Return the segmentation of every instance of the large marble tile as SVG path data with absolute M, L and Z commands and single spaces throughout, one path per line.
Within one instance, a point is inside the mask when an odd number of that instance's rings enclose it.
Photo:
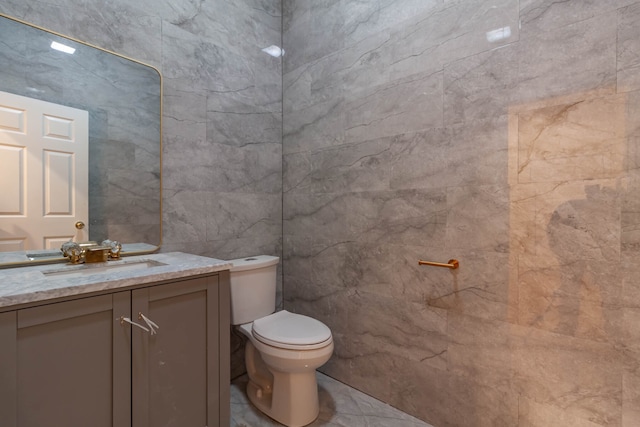
M 471 381 L 490 387 L 503 390 L 510 390 L 513 385 L 514 378 L 517 374 L 516 363 L 514 359 L 513 346 L 512 325 L 506 322 L 485 320 L 475 317 L 449 312 L 447 328 L 449 343 L 447 354 L 447 371 L 454 375 L 467 378 Z
M 426 307 L 421 302 L 413 303 L 362 290 L 356 292 L 349 296 L 350 309 L 348 313 L 349 336 L 352 341 L 350 345 L 360 357 L 370 354 L 384 355 L 390 359 L 402 358 L 422 363 L 425 368 L 430 367 L 441 369 L 446 368 L 448 338 L 446 338 L 447 318 L 444 310 Z M 358 370 L 355 365 L 351 370 Z
M 519 73 L 516 97 L 521 102 L 528 102 L 563 95 L 588 92 L 598 89 L 614 93 L 616 83 L 616 52 L 617 24 L 616 13 L 612 12 L 552 30 L 537 33 L 533 36 L 525 38 L 518 43 L 519 55 Z
M 282 114 L 282 83 L 279 79 L 281 76 L 277 70 L 273 70 L 269 73 L 265 73 L 268 78 L 256 79 L 252 85 L 234 90 L 211 90 L 207 91 L 207 110 L 213 112 L 234 112 L 241 114 L 260 112 L 270 112 L 274 114 Z
M 402 27 L 407 20 L 441 7 L 442 0 L 404 0 L 400 2 L 393 0 L 362 1 L 358 0 L 341 0 L 341 11 L 345 16 L 344 36 L 345 44 L 349 45 L 371 37 L 382 29 Z
M 355 193 L 346 200 L 346 208 L 348 212 L 346 219 L 353 235 L 359 242 L 365 242 L 377 245 L 392 244 L 400 244 L 417 246 L 425 244 L 425 238 L 435 245 L 442 241 L 445 228 L 445 195 L 441 189 L 428 190 L 406 190 L 375 192 L 363 192 Z
M 518 293 L 517 284 L 509 280 L 510 267 L 508 254 L 495 252 L 468 250 L 450 250 L 431 255 L 430 260 L 436 260 L 440 262 L 446 262 L 450 257 L 459 260 L 460 266 L 457 270 L 436 269 L 428 266 L 420 267 L 423 279 L 415 285 L 424 295 L 425 303 L 432 307 L 441 308 L 453 313 L 459 313 L 485 319 L 517 322 L 517 311 Z
M 206 232 L 207 240 L 220 240 L 228 238 L 247 238 L 258 235 L 282 236 L 282 198 L 280 194 L 264 193 L 215 193 L 214 197 L 206 199 Z
M 308 97 L 291 101 L 291 106 L 294 107 L 304 100 L 309 103 L 320 102 L 340 95 L 344 93 L 353 93 L 365 90 L 373 86 L 379 86 L 399 77 L 389 72 L 386 56 L 380 55 L 379 51 L 391 40 L 390 30 L 385 30 L 376 33 L 355 44 L 349 45 L 318 60 L 300 67 L 285 76 L 285 82 L 293 89 L 289 84 L 307 81 Z M 285 99 L 292 99 L 285 94 Z M 434 71 L 439 68 L 435 66 Z M 293 76 L 297 76 L 294 81 Z
M 518 114 L 518 183 L 613 178 L 621 176 L 625 169 L 625 159 L 627 151 L 626 96 L 618 95 L 592 99 L 526 111 Z
M 236 109 L 232 108 L 221 111 L 209 109 L 207 113 L 207 134 L 209 139 L 220 144 L 239 146 L 264 143 L 281 144 L 282 138 L 282 125 L 280 113 L 259 110 L 254 107 L 250 111 L 246 111 L 241 107 Z
M 442 126 L 443 122 L 441 101 L 442 97 L 443 73 L 439 71 L 433 73 L 429 72 L 416 74 L 381 85 L 371 87 L 359 92 L 353 93 L 347 97 L 344 107 L 346 115 L 345 136 L 348 142 L 368 140 L 384 136 L 389 136 Z
M 475 382 L 467 377 L 461 377 L 450 372 L 427 368 L 408 360 L 398 359 L 392 364 L 395 374 L 392 379 L 392 404 L 404 408 L 411 413 L 439 427 L 475 426 L 490 427 L 507 427 L 517 425 L 518 397 L 512 390 L 488 387 Z
M 285 154 L 320 149 L 326 147 L 343 144 L 346 140 L 344 133 L 346 126 L 346 118 L 344 112 L 344 100 L 341 96 L 322 102 L 301 108 L 288 114 L 283 124 L 283 149 Z
M 137 3 L 122 2 L 103 4 L 96 2 L 86 2 L 80 12 L 76 2 L 67 0 L 52 2 L 26 2 L 10 0 L 0 5 L 0 12 L 94 45 L 141 61 L 159 68 L 162 66 L 162 47 L 161 36 L 162 22 L 159 16 L 151 14 Z
M 625 122 L 627 141 L 626 166 L 630 180 L 637 180 L 640 175 L 640 114 L 637 113 L 640 111 L 640 91 L 635 91 L 624 94 L 626 107 L 624 123 Z M 629 188 L 634 189 L 638 187 L 633 185 Z
M 379 0 L 366 2 L 355 0 L 341 0 L 337 1 L 283 1 L 284 33 L 285 47 L 293 54 L 285 60 L 285 71 L 289 72 L 302 65 L 316 60 L 371 37 L 382 30 L 403 25 L 404 21 L 417 15 L 425 13 L 441 5 L 441 0 L 403 0 L 401 4 L 394 0 Z M 333 36 L 328 40 L 324 36 L 328 30 Z
M 186 188 L 190 181 L 189 176 L 181 173 L 189 156 L 196 158 L 209 158 L 206 140 L 206 95 L 198 93 L 176 91 L 171 88 L 165 88 L 164 99 L 163 128 L 163 168 L 164 180 L 163 184 L 165 188 Z
M 322 226 L 316 228 L 323 228 L 327 231 L 315 241 L 331 244 L 338 242 L 353 241 L 380 244 L 402 243 L 412 245 L 422 245 L 427 238 L 434 242 L 441 241 L 445 230 L 443 226 L 445 202 L 444 193 L 440 190 L 403 190 L 395 192 L 385 191 L 330 194 L 292 194 L 285 196 L 285 206 L 292 208 L 286 219 L 285 233 L 292 233 L 302 237 L 309 236 L 309 229 L 305 229 L 305 224 L 321 222 Z M 295 208 L 304 200 L 308 205 Z M 416 235 L 415 230 L 420 230 L 421 235 Z
M 297 0 L 283 2 L 283 32 L 284 48 L 288 53 L 284 59 L 284 71 L 288 72 L 297 68 L 301 65 L 315 60 L 343 47 L 346 41 L 341 37 L 326 37 L 327 34 L 340 34 L 345 26 L 346 17 L 341 11 L 342 2 L 338 0 Z
M 516 375 L 514 381 L 517 392 L 523 397 L 534 401 L 542 408 L 540 415 L 544 421 L 544 412 L 562 413 L 562 420 L 569 420 L 569 425 L 590 425 L 589 422 L 599 425 L 620 425 L 622 410 L 622 361 L 621 354 L 608 344 L 554 334 L 530 328 L 518 328 L 513 328 L 512 350 Z M 545 425 L 540 423 L 532 425 Z
M 640 286 L 637 284 L 640 283 L 640 267 L 637 262 L 638 256 L 638 251 L 624 251 L 621 256 L 621 271 L 623 275 L 622 288 L 622 293 L 623 307 L 635 310 L 640 309 Z M 640 351 L 640 335 L 630 335 L 624 341 L 634 344 Z M 633 323 L 626 321 L 626 327 L 628 331 L 639 331 L 633 327 Z M 630 337 L 635 337 L 635 340 L 628 341 Z
M 284 94 L 285 103 L 284 110 L 287 114 L 293 113 L 298 109 L 339 97 L 346 93 L 356 93 L 367 90 L 372 87 L 382 85 L 403 77 L 389 72 L 388 66 L 385 62 L 386 56 L 380 54 L 380 49 L 390 41 L 390 32 L 386 30 L 375 34 L 359 42 L 334 52 L 315 61 L 304 64 L 299 67 L 284 74 L 283 79 L 285 89 Z M 440 71 L 441 65 L 419 70 L 424 73 Z
M 295 270 L 287 270 L 287 274 L 297 273 L 290 278 L 294 288 L 302 290 L 298 298 L 314 302 L 314 296 L 327 294 L 333 288 L 340 286 L 340 290 L 349 291 L 360 290 L 391 298 L 395 298 L 408 302 L 428 305 L 428 298 L 442 288 L 451 284 L 452 276 L 449 270 L 418 266 L 419 259 L 439 260 L 444 256 L 439 248 L 429 245 L 430 240 L 426 240 L 422 246 L 409 246 L 401 244 L 389 244 L 381 245 L 365 243 L 349 243 L 329 248 L 313 259 L 291 257 L 291 263 Z
M 449 129 L 440 127 L 414 133 L 407 133 L 395 136 L 391 141 L 391 167 L 389 171 L 389 184 L 391 189 L 416 188 L 441 188 L 451 185 L 459 185 L 461 176 L 457 173 L 451 173 L 456 161 L 450 155 L 455 149 L 456 145 Z M 451 179 L 455 180 L 452 184 Z
M 597 185 L 586 185 L 581 182 L 560 184 L 550 191 L 544 191 L 537 195 L 535 207 L 536 216 L 532 223 L 520 218 L 519 226 L 529 229 L 533 239 L 532 254 L 526 249 L 518 254 L 519 310 L 519 323 L 563 334 L 603 341 L 614 341 L 620 333 L 621 317 L 622 276 L 620 269 L 620 206 L 614 183 L 605 181 Z
M 503 253 L 507 253 L 509 241 L 508 231 L 509 227 L 508 221 L 509 193 L 507 186 L 466 186 L 452 188 L 447 195 L 447 207 L 446 248 L 461 251 L 485 251 Z
M 623 389 L 622 412 L 622 427 L 630 427 L 640 424 L 640 369 L 637 368 L 640 357 L 640 352 L 636 354 L 636 370 L 628 369 L 623 374 Z M 637 322 L 640 317 L 636 317 Z
M 170 242 L 203 242 L 206 238 L 207 199 L 213 196 L 211 192 L 193 191 L 165 191 L 163 199 L 163 240 Z
M 514 93 L 519 83 L 518 78 L 517 44 L 511 44 L 506 46 L 464 58 L 446 65 L 444 69 L 444 123 L 448 125 L 476 120 L 503 116 L 507 114 L 509 106 L 514 101 Z
M 640 3 L 635 3 L 627 7 L 620 9 L 618 13 L 617 62 L 617 88 L 618 92 L 623 92 L 640 89 Z
M 522 27 L 522 35 L 525 37 L 544 31 L 549 31 L 578 22 L 593 18 L 606 13 L 636 2 L 638 0 L 613 0 L 604 2 L 595 0 L 589 0 L 558 2 L 550 0 L 522 0 L 520 3 L 520 12 Z
M 207 2 L 181 1 L 183 2 L 144 0 L 147 8 L 153 7 L 166 23 L 177 26 L 184 30 L 204 39 L 215 40 L 217 44 L 224 46 L 238 54 L 258 53 L 261 48 L 274 44 L 280 44 L 280 29 L 281 21 L 279 8 L 276 1 L 271 0 L 260 2 L 249 0 L 232 1 L 222 0 Z M 237 36 L 242 33 L 242 37 Z
M 373 140 L 350 144 L 345 144 L 317 150 L 286 154 L 283 159 L 283 192 L 333 193 L 361 191 L 377 191 L 389 189 L 390 161 L 391 157 L 390 148 L 392 138 L 380 138 Z
M 281 143 L 272 143 L 250 144 L 241 147 L 214 143 L 209 145 L 202 157 L 195 160 L 190 156 L 185 155 L 182 167 L 189 168 L 191 177 L 190 186 L 195 189 L 223 192 L 258 193 L 277 193 L 281 191 L 282 180 L 281 175 Z M 168 180 L 170 185 L 175 178 L 169 175 Z
M 175 25 L 168 24 L 163 26 L 162 36 L 163 42 L 163 73 L 166 83 L 176 88 L 189 91 L 198 90 L 237 90 L 249 87 L 259 81 L 262 76 L 268 76 L 271 68 L 274 79 L 280 66 L 269 60 L 274 59 L 256 49 L 255 57 L 252 61 L 243 54 L 234 52 L 223 44 L 211 39 L 201 38 Z M 271 67 L 266 66 L 273 63 Z
M 291 247 L 291 252 L 304 257 L 317 255 L 331 246 L 352 241 L 347 223 L 343 220 L 347 213 L 345 202 L 349 195 L 328 193 L 307 194 L 303 193 L 284 193 L 283 198 L 283 232 Z
M 415 188 L 440 188 L 472 185 L 503 184 L 507 182 L 508 146 L 507 117 L 503 116 L 485 120 L 480 120 L 447 127 L 427 130 L 423 132 L 405 134 L 393 139 L 391 147 L 392 163 L 390 185 L 392 189 Z
M 508 0 L 489 5 L 484 2 L 459 2 L 445 6 L 429 2 L 412 3 L 393 8 L 390 1 L 374 5 L 377 9 L 359 21 L 360 13 L 372 7 L 362 2 L 353 2 L 344 9 L 350 12 L 339 16 L 342 21 L 336 25 L 350 25 L 355 20 L 359 20 L 357 31 L 342 39 L 342 43 L 333 50 L 327 48 L 334 43 L 335 39 L 325 45 L 314 58 L 303 62 L 287 62 L 286 73 L 296 76 L 290 81 L 304 83 L 313 103 L 337 95 L 344 91 L 362 90 L 387 81 L 393 81 L 411 76 L 418 70 L 428 73 L 438 72 L 445 63 L 479 52 L 490 49 L 505 42 L 490 43 L 486 32 L 507 26 L 512 34 L 507 40 L 517 40 L 517 3 Z M 375 31 L 364 30 L 369 36 L 362 38 L 356 37 L 352 40 L 350 36 L 357 34 L 374 22 L 373 18 L 382 18 L 392 10 L 394 16 L 382 23 L 378 23 Z M 309 21 L 316 13 L 313 7 L 301 7 L 297 1 L 292 13 L 304 15 L 303 21 Z M 285 30 L 285 43 L 300 40 Z M 457 13 L 467 17 L 463 24 L 453 18 Z M 292 99 L 293 105 L 299 105 L 301 99 Z M 316 47 L 306 46 L 307 50 L 312 50 Z
M 618 425 L 616 424 L 605 424 L 582 417 L 578 417 L 560 407 L 538 402 L 534 399 L 521 397 L 519 401 L 519 409 L 518 426 L 527 427 L 545 427 L 553 425 L 561 425 L 564 427 L 600 427 L 603 425 Z
M 392 39 L 382 47 L 379 54 L 387 58 L 389 70 L 395 75 L 403 77 L 413 73 L 417 70 L 440 68 L 450 62 L 504 45 L 518 40 L 518 2 L 511 0 L 499 0 L 485 1 L 469 0 L 445 2 L 442 7 L 432 9 L 416 15 L 399 27 L 391 34 Z M 490 34 L 495 31 L 500 32 L 505 38 L 494 39 Z

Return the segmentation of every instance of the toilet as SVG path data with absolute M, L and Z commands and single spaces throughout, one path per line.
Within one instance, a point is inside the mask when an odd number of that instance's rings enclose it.
M 312 423 L 319 415 L 319 404 L 316 369 L 328 361 L 332 354 L 334 346 L 330 329 L 320 321 L 307 316 L 291 313 L 285 310 L 275 312 L 277 257 L 263 255 L 229 261 L 234 264 L 230 271 L 231 307 L 231 323 L 248 338 L 245 353 L 245 360 L 249 381 L 247 387 L 248 398 L 260 411 L 282 424 L 291 427 L 300 427 Z

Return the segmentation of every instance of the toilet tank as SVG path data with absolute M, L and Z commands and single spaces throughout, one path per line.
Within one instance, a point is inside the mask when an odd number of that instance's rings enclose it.
M 236 325 L 243 324 L 268 315 L 275 311 L 276 289 L 276 274 L 279 257 L 262 255 L 232 260 L 233 266 L 230 270 L 231 314 L 231 324 Z

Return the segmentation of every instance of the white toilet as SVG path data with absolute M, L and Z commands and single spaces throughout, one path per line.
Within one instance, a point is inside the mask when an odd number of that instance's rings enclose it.
M 319 415 L 319 401 L 315 370 L 329 360 L 334 348 L 331 331 L 326 325 L 315 319 L 283 310 L 275 313 L 277 257 L 263 255 L 248 258 L 232 260 L 233 266 L 230 270 L 231 304 L 231 323 L 239 326 L 239 330 L 250 339 L 246 345 L 245 359 L 249 380 L 247 391 L 250 401 L 261 411 L 278 422 L 290 427 L 299 427 L 312 423 Z

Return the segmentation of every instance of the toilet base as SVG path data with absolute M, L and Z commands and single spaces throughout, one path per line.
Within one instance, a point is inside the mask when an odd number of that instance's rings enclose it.
M 273 377 L 273 385 L 271 390 L 265 390 L 252 381 L 250 377 L 247 387 L 247 394 L 250 401 L 262 412 L 277 421 L 289 427 L 302 427 L 311 423 L 319 416 L 319 398 L 315 371 L 300 373 L 281 373 L 272 371 Z
M 278 422 L 290 427 L 302 427 L 311 423 L 319 416 L 319 402 L 316 369 L 328 361 L 333 352 L 334 346 L 332 339 L 327 340 L 327 344 L 317 348 L 301 350 L 285 349 L 268 345 L 261 342 L 253 337 L 251 325 L 240 325 L 240 331 L 249 338 L 245 346 L 245 363 L 249 380 L 247 387 L 247 394 L 250 402 L 262 412 Z

